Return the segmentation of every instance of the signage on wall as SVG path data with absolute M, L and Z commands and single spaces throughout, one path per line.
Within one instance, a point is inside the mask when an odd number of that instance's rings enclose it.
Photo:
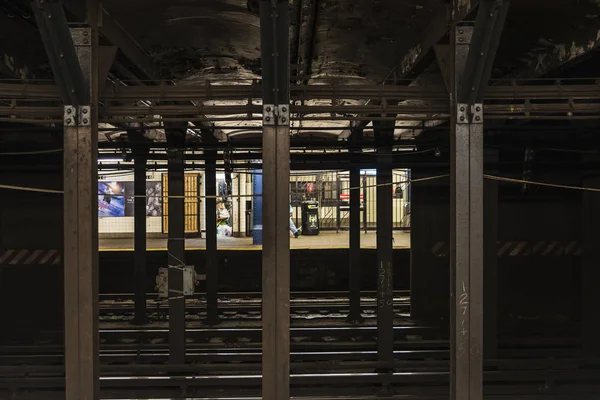
M 120 182 L 98 182 L 98 217 L 120 217 L 124 216 L 125 206 L 125 192 L 123 184 Z
M 134 216 L 134 206 L 135 202 L 134 191 L 134 182 L 98 182 L 98 217 L 115 217 Z M 146 181 L 146 196 L 145 200 L 146 206 L 146 216 L 162 216 L 163 212 L 162 183 L 159 181 Z
M 313 194 L 315 189 L 314 187 L 314 183 L 310 182 L 306 184 L 306 192 L 309 194 Z

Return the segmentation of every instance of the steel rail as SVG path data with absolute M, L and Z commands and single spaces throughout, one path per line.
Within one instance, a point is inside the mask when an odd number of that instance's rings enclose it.
M 248 102 L 262 98 L 260 85 L 212 85 L 168 86 L 164 85 L 148 86 L 110 86 L 105 88 L 101 97 L 102 102 L 146 100 L 161 101 L 204 100 L 235 100 Z M 315 100 L 348 99 L 363 100 L 369 98 L 415 100 L 448 100 L 448 95 L 444 87 L 412 86 L 356 85 L 298 85 L 291 88 L 291 100 Z M 505 85 L 489 86 L 486 93 L 486 101 L 506 99 L 541 99 L 557 98 L 566 99 L 598 99 L 600 95 L 600 84 L 578 84 L 561 85 Z M 44 84 L 30 84 L 0 83 L 0 99 L 37 100 L 61 100 L 57 86 Z M 385 101 L 379 108 L 386 108 Z

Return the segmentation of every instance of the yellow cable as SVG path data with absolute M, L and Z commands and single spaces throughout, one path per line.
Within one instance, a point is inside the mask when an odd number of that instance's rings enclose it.
M 484 174 L 484 178 L 487 179 L 511 183 L 526 184 L 572 190 L 576 190 L 592 192 L 600 192 L 600 188 L 595 188 L 557 184 L 535 181 L 518 179 Z M 125 196 L 128 197 L 140 198 L 155 197 L 174 199 L 217 199 L 225 197 L 228 198 L 251 197 L 259 197 L 262 195 L 247 194 L 249 195 L 204 196 L 151 196 L 141 195 Z M 8 185 L 0 185 L 0 189 L 44 193 L 61 194 L 65 193 L 61 190 L 46 189 Z M 382 184 L 365 186 L 368 187 L 376 187 L 396 185 L 402 183 L 415 183 L 444 178 L 449 176 L 449 174 L 440 175 L 415 179 L 403 181 L 399 181 Z M 350 187 L 342 190 L 358 190 L 364 187 Z M 112 194 L 113 197 L 121 196 L 126 197 L 123 195 L 118 195 Z M 98 193 L 99 196 L 104 196 L 104 193 Z

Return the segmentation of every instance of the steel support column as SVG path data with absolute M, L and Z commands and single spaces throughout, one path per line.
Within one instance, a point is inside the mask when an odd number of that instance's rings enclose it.
M 91 91 L 81 90 L 92 95 L 86 99 L 77 98 L 79 105 L 65 105 L 64 132 L 64 242 L 65 340 L 66 400 L 94 400 L 99 398 L 98 370 L 99 366 L 98 309 L 98 270 L 97 155 L 98 113 L 97 58 L 98 40 L 96 31 L 90 28 L 71 29 L 72 41 L 85 81 Z
M 376 233 L 378 277 L 377 282 L 377 300 L 378 304 L 377 313 L 378 361 L 393 363 L 393 346 L 394 342 L 393 327 L 394 314 L 393 309 L 393 227 L 392 168 L 391 163 L 394 126 L 388 123 L 384 124 L 374 123 L 376 137 L 377 157 L 377 205 L 376 209 L 377 233 Z
M 289 292 L 290 288 L 289 188 L 290 162 L 289 91 L 290 74 L 289 47 L 289 0 L 260 0 L 261 51 L 263 82 L 263 221 L 262 298 L 262 352 L 262 399 L 267 400 L 285 400 L 290 398 L 290 369 Z
M 167 137 L 169 141 L 168 179 L 168 276 L 169 310 L 169 359 L 172 364 L 185 364 L 185 299 L 183 295 L 183 269 L 185 265 L 185 248 L 184 197 L 185 193 L 184 184 L 184 177 L 185 169 L 183 144 L 185 136 L 181 133 L 174 132 L 169 132 Z
M 147 266 L 146 245 L 146 206 L 147 202 L 146 195 L 146 172 L 147 152 L 140 150 L 135 152 L 134 157 L 134 261 L 134 268 L 135 314 L 133 323 L 138 325 L 147 323 L 146 306 L 146 286 L 147 282 L 146 271 Z
M 361 286 L 360 239 L 361 229 L 360 222 L 360 200 L 361 188 L 360 167 L 350 167 L 350 194 L 349 252 L 349 320 L 353 322 L 359 322 L 361 319 L 361 306 L 360 304 Z
M 450 277 L 451 396 L 453 400 L 481 400 L 483 396 L 483 373 L 484 329 L 483 313 L 484 295 L 484 205 L 483 156 L 483 101 L 509 5 L 509 1 L 497 0 L 484 0 L 480 3 L 474 27 L 457 25 L 451 32 L 452 77 L 450 81 L 451 105 L 451 220 L 450 239 Z M 463 2 L 454 1 L 455 12 Z M 488 243 L 488 253 L 492 246 Z
M 482 400 L 483 302 L 483 133 L 482 104 L 459 103 L 455 100 L 452 105 L 451 160 L 451 218 L 450 241 L 450 325 L 451 351 L 451 400 Z M 469 51 L 473 31 L 472 27 L 458 26 L 452 34 L 452 43 L 454 51 L 454 77 L 452 98 L 456 99 L 460 82 Z
M 216 174 L 216 151 L 206 151 L 205 170 L 206 217 L 206 273 L 207 307 L 207 323 L 213 325 L 219 323 L 218 304 L 218 265 L 217 242 L 217 232 L 216 197 L 217 193 Z

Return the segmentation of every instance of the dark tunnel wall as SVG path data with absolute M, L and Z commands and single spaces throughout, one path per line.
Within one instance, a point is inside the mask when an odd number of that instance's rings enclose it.
M 499 327 L 501 333 L 514 333 L 530 321 L 554 321 L 571 322 L 570 326 L 577 327 L 580 313 L 580 287 L 582 243 L 581 239 L 580 194 L 574 191 L 523 193 L 513 186 L 499 187 L 497 258 L 498 265 L 496 286 L 498 295 Z M 443 181 L 426 185 L 412 185 L 411 265 L 412 314 L 415 319 L 432 323 L 447 321 L 449 314 L 449 234 L 450 226 L 449 187 Z
M 62 260 L 61 262 L 63 221 L 62 212 L 62 195 L 0 189 L 0 309 L 4 320 L 16 331 L 22 328 L 33 329 L 62 329 L 63 289 Z M 60 190 L 62 186 L 61 174 L 37 172 L 38 173 L 2 173 L 2 184 L 16 186 Z M 25 265 L 31 266 L 22 270 Z

